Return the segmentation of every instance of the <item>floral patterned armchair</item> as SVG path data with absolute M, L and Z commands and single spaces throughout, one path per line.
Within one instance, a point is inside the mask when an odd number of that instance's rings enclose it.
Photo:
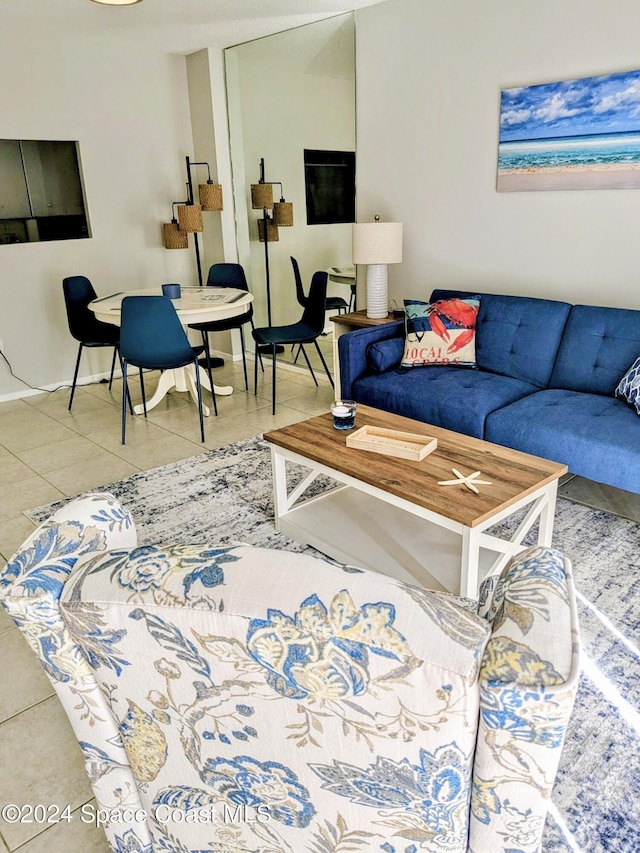
M 455 851 L 531 853 L 539 849 L 546 809 L 577 684 L 578 631 L 570 566 L 557 551 L 536 548 L 522 553 L 507 566 L 483 617 L 457 597 L 403 585 L 390 578 L 297 553 L 226 544 L 136 547 L 135 527 L 129 513 L 109 494 L 93 494 L 67 504 L 32 534 L 0 575 L 0 597 L 43 664 L 75 729 L 113 853 L 303 853 Z

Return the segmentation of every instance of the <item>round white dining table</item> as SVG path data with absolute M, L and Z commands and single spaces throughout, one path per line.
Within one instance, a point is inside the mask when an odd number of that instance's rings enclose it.
M 253 300 L 253 294 L 243 290 L 234 288 L 205 286 L 207 287 L 182 287 L 180 298 L 172 300 L 178 316 L 184 326 L 194 323 L 201 323 L 226 319 L 244 314 Z M 190 393 L 194 401 L 198 401 L 195 370 L 191 364 L 183 368 L 166 370 L 162 372 L 154 393 L 147 403 L 147 411 L 154 408 L 174 387 L 177 391 Z M 120 292 L 93 300 L 89 305 L 98 320 L 120 326 L 122 300 L 128 296 L 155 296 L 162 295 L 161 288 Z M 215 394 L 226 396 L 233 394 L 233 386 L 214 386 Z M 200 368 L 200 380 L 204 388 L 211 390 L 207 371 Z M 145 411 L 143 405 L 136 405 L 133 410 L 139 415 Z M 203 404 L 203 412 L 205 416 L 210 416 L 210 408 Z

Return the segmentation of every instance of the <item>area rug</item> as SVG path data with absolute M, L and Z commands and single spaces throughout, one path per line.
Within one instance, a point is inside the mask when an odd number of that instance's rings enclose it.
M 572 560 L 576 580 L 582 643 L 582 672 L 579 691 L 563 753 L 545 829 L 543 853 L 639 853 L 640 839 L 640 523 L 559 498 L 553 544 Z M 241 541 L 266 547 L 312 552 L 275 531 L 271 487 L 271 464 L 268 444 L 256 437 L 104 486 L 132 511 L 141 543 Z M 33 509 L 26 514 L 38 522 L 49 516 L 59 503 Z

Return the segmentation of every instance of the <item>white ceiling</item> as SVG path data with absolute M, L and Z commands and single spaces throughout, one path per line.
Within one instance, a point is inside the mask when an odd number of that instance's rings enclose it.
M 67 37 L 106 38 L 126 39 L 130 37 L 152 39 L 155 46 L 169 52 L 184 54 L 206 47 L 226 47 L 299 26 L 331 16 L 377 4 L 387 0 L 144 0 L 136 5 L 125 7 L 109 7 L 87 0 L 0 0 L 0 30 L 11 26 L 43 38 Z M 27 61 L 29 48 L 27 43 L 24 54 Z

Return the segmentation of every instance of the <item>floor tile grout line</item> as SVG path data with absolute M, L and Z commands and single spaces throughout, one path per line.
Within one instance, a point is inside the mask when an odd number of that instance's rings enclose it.
M 51 684 L 51 693 L 44 697 L 17 711 L 6 718 L 0 721 L 0 732 L 3 725 L 14 720 L 22 714 L 37 707 L 55 696 L 57 699 L 57 694 Z

